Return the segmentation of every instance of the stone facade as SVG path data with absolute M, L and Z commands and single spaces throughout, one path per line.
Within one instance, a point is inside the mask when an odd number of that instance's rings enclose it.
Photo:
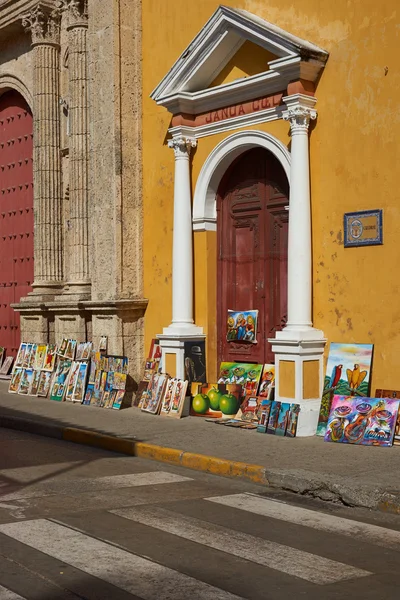
M 133 380 L 138 380 L 143 366 L 143 317 L 147 302 L 143 298 L 142 269 L 141 90 L 141 1 L 123 0 L 8 0 L 0 3 L 0 93 L 13 88 L 25 97 L 34 115 L 34 169 L 35 261 L 33 291 L 13 307 L 21 314 L 21 336 L 23 340 L 58 342 L 66 336 L 98 343 L 100 336 L 107 335 L 109 352 L 129 356 Z

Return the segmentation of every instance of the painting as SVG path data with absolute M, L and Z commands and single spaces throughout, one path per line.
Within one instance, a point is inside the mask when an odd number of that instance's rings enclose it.
M 241 405 L 235 417 L 235 419 L 242 421 L 250 422 L 254 422 L 258 423 L 258 413 L 262 398 L 255 396 L 247 396 Z
M 259 385 L 263 369 L 263 365 L 259 364 L 245 363 L 236 363 L 222 362 L 220 366 L 220 371 L 218 381 L 218 383 L 243 385 L 243 395 L 256 395 Z
M 275 435 L 276 429 L 278 425 L 279 413 L 280 415 L 281 402 L 277 401 L 273 401 L 271 407 L 269 419 L 267 427 L 267 433 L 270 434 Z
M 392 446 L 399 406 L 399 398 L 373 398 L 336 395 L 333 399 L 324 439 L 327 441 L 354 444 L 381 446 Z
M 287 428 L 290 412 L 290 404 L 282 402 L 280 405 L 280 408 L 275 430 L 275 435 L 280 436 L 285 436 Z
M 270 399 L 275 380 L 275 364 L 265 364 L 263 368 L 262 375 L 259 386 L 258 395 L 264 398 Z
M 400 390 L 376 389 L 375 394 L 375 398 L 396 398 L 400 399 Z M 400 409 L 399 411 L 396 422 L 393 441 L 393 445 L 400 445 Z
M 101 376 L 99 394 L 98 398 L 97 405 L 101 407 L 103 406 L 103 401 L 104 393 L 106 390 L 106 386 L 108 374 L 107 371 L 102 371 L 102 375 Z
M 45 355 L 43 370 L 48 372 L 52 372 L 54 371 L 56 355 L 56 345 L 51 344 L 47 346 L 46 357 Z
M 44 363 L 47 351 L 47 345 L 43 344 L 38 344 L 37 346 L 34 364 L 34 368 L 37 370 L 42 370 L 44 366 Z
M 86 383 L 87 374 L 88 370 L 88 363 L 83 361 L 80 364 L 78 372 L 76 379 L 76 382 L 72 397 L 72 402 L 78 402 L 82 403 L 83 402 Z
M 257 432 L 266 433 L 272 405 L 272 401 L 267 399 L 263 398 L 259 406 L 258 415 L 257 414 L 258 419 Z
M 8 375 L 10 371 L 14 360 L 12 356 L 7 356 L 9 357 L 6 357 L 0 369 L 0 375 Z
M 115 409 L 119 410 L 120 409 L 124 398 L 125 392 L 124 390 L 117 390 L 116 392 L 115 399 L 114 397 L 112 408 Z
M 257 343 L 256 334 L 257 336 L 257 330 L 258 310 L 238 311 L 228 310 L 227 325 L 227 342 L 237 341 Z
M 94 405 L 98 405 L 100 404 L 101 396 L 101 384 L 103 372 L 102 370 L 97 370 L 96 372 L 94 384 L 94 392 L 91 400 L 91 404 Z
M 364 397 L 369 396 L 370 377 L 373 349 L 373 344 L 351 344 L 331 343 L 329 353 L 323 391 L 318 425 L 316 434 L 321 436 L 325 434 L 331 406 L 334 395 Z
M 53 373 L 44 371 L 41 371 L 38 388 L 37 396 L 40 397 L 47 397 L 48 395 L 50 390 Z
M 2 364 L 5 352 L 5 348 L 0 346 L 0 367 Z
M 200 390 L 193 398 L 190 411 L 190 416 L 197 416 L 219 418 L 226 416 L 231 418 L 235 417 L 243 398 L 243 389 L 241 385 L 235 384 L 211 383 L 201 384 Z
M 93 396 L 94 390 L 94 384 L 92 383 L 88 383 L 85 394 L 83 402 L 84 405 L 90 405 Z
M 18 391 L 19 394 L 27 395 L 30 389 L 33 377 L 33 370 L 31 369 L 24 369 L 21 377 L 19 386 Z
M 102 352 L 107 352 L 108 338 L 107 336 L 101 336 L 99 342 L 99 351 Z
M 58 362 L 50 394 L 50 399 L 54 401 L 63 401 L 66 390 L 69 375 L 72 364 L 73 361 L 62 359 Z
M 174 387 L 171 401 L 170 405 L 170 409 L 167 416 L 178 418 L 182 417 L 182 413 L 184 405 L 188 383 L 186 380 L 180 380 L 178 379 Z
M 114 372 L 112 389 L 119 390 L 126 390 L 127 374 L 118 372 Z
M 28 368 L 29 363 L 30 361 L 30 357 L 33 345 L 33 344 L 28 343 L 26 346 L 26 349 L 23 358 L 22 366 L 24 369 Z
M 114 384 L 115 374 L 113 371 L 109 371 L 108 373 L 107 371 L 107 377 L 105 387 L 105 391 L 110 391 L 115 387 Z
M 75 356 L 77 341 L 69 338 L 64 357 L 71 360 L 75 360 Z
M 29 392 L 29 395 L 33 396 L 37 396 L 38 392 L 41 371 L 39 370 L 34 370 L 31 385 Z
M 67 387 L 66 390 L 65 399 L 68 401 L 72 401 L 74 391 L 79 371 L 80 367 L 80 363 L 75 361 L 73 361 L 71 366 L 70 375 L 68 379 Z
M 141 381 L 139 383 L 137 391 L 136 391 L 132 406 L 138 407 L 140 403 L 141 398 L 144 391 L 147 391 L 148 386 L 148 382 L 146 381 Z
M 286 436 L 289 437 L 293 438 L 296 436 L 298 420 L 299 415 L 300 411 L 300 405 L 296 404 L 292 404 L 290 408 L 289 418 L 287 427 L 286 432 Z
M 64 337 L 58 349 L 58 354 L 63 357 L 65 356 L 66 351 L 68 344 L 68 339 Z
M 150 393 L 148 400 L 144 408 L 142 406 L 142 410 L 154 414 L 158 413 L 160 409 L 162 399 L 164 395 L 166 385 L 169 378 L 167 374 L 154 374 L 152 380 L 148 388 Z
M 9 393 L 17 393 L 18 391 L 22 376 L 23 372 L 23 371 L 22 367 L 18 367 L 16 368 L 15 368 L 10 381 L 9 388 Z
M 192 382 L 199 382 L 206 383 L 206 364 L 205 345 L 205 341 L 196 341 L 192 342 L 184 342 L 184 358 L 185 378 L 188 382 L 190 387 Z
M 175 388 L 178 380 L 175 378 L 170 378 L 167 382 L 165 389 L 164 395 L 161 403 L 160 414 L 162 415 L 166 415 L 170 412 L 172 400 L 174 393 Z

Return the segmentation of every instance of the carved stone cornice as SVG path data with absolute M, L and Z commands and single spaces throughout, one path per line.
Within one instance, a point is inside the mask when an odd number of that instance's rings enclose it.
M 192 138 L 182 137 L 176 137 L 168 141 L 168 147 L 174 149 L 175 159 L 184 158 L 189 158 L 192 148 L 196 147 L 197 143 L 196 139 Z
M 88 13 L 87 0 L 57 0 L 56 5 L 56 9 L 60 11 L 60 13 L 64 12 L 67 17 L 67 29 L 80 26 L 81 27 L 87 27 Z
M 43 44 L 59 45 L 60 41 L 60 16 L 59 11 L 55 10 L 48 13 L 40 3 L 29 13 L 25 14 L 22 18 L 22 25 L 26 31 L 30 33 L 32 37 L 32 45 Z

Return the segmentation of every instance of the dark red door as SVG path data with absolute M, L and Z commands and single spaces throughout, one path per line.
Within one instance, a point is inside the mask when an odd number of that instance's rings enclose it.
M 15 355 L 20 342 L 19 314 L 15 312 L 10 305 L 16 303 L 32 289 L 33 277 L 33 223 L 33 126 L 32 115 L 26 101 L 17 92 L 8 92 L 0 96 L 0 346 L 5 346 L 7 355 Z
M 222 180 L 217 198 L 218 266 L 218 353 L 220 361 L 265 363 L 274 361 L 271 346 L 267 340 L 285 325 L 287 310 L 287 254 L 288 232 L 288 182 L 282 166 L 276 158 L 264 149 L 253 149 L 240 156 L 232 165 Z M 237 311 L 258 310 L 257 343 L 241 341 L 227 341 L 227 318 L 229 309 Z

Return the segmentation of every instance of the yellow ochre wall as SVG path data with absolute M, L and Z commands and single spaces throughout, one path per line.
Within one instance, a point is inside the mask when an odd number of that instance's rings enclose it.
M 379 3 L 368 0 L 337 0 L 333 3 L 322 3 L 318 0 L 235 0 L 226 0 L 226 6 L 245 9 L 296 35 L 319 45 L 331 54 L 316 91 L 318 118 L 311 131 L 310 147 L 313 236 L 313 317 L 315 326 L 323 330 L 329 341 L 375 343 L 372 387 L 400 388 L 397 361 L 400 345 L 397 266 L 400 262 L 398 181 L 400 118 L 398 103 L 400 84 L 397 54 L 399 40 L 397 0 L 383 0 Z M 150 301 L 145 318 L 145 341 L 147 349 L 151 339 L 171 322 L 171 286 L 174 154 L 165 144 L 171 115 L 149 98 L 151 92 L 220 4 L 212 0 L 182 3 L 171 0 L 146 0 L 143 4 L 143 151 L 144 213 L 144 294 Z M 208 334 L 208 378 L 214 377 L 216 366 L 215 341 L 216 233 L 194 233 L 195 299 L 195 320 Z M 343 214 L 350 211 L 383 208 L 384 246 L 343 249 Z M 193 158 L 193 189 L 204 160 L 218 143 L 233 132 L 201 138 Z M 272 122 L 255 128 L 268 131 L 288 145 L 288 123 Z

